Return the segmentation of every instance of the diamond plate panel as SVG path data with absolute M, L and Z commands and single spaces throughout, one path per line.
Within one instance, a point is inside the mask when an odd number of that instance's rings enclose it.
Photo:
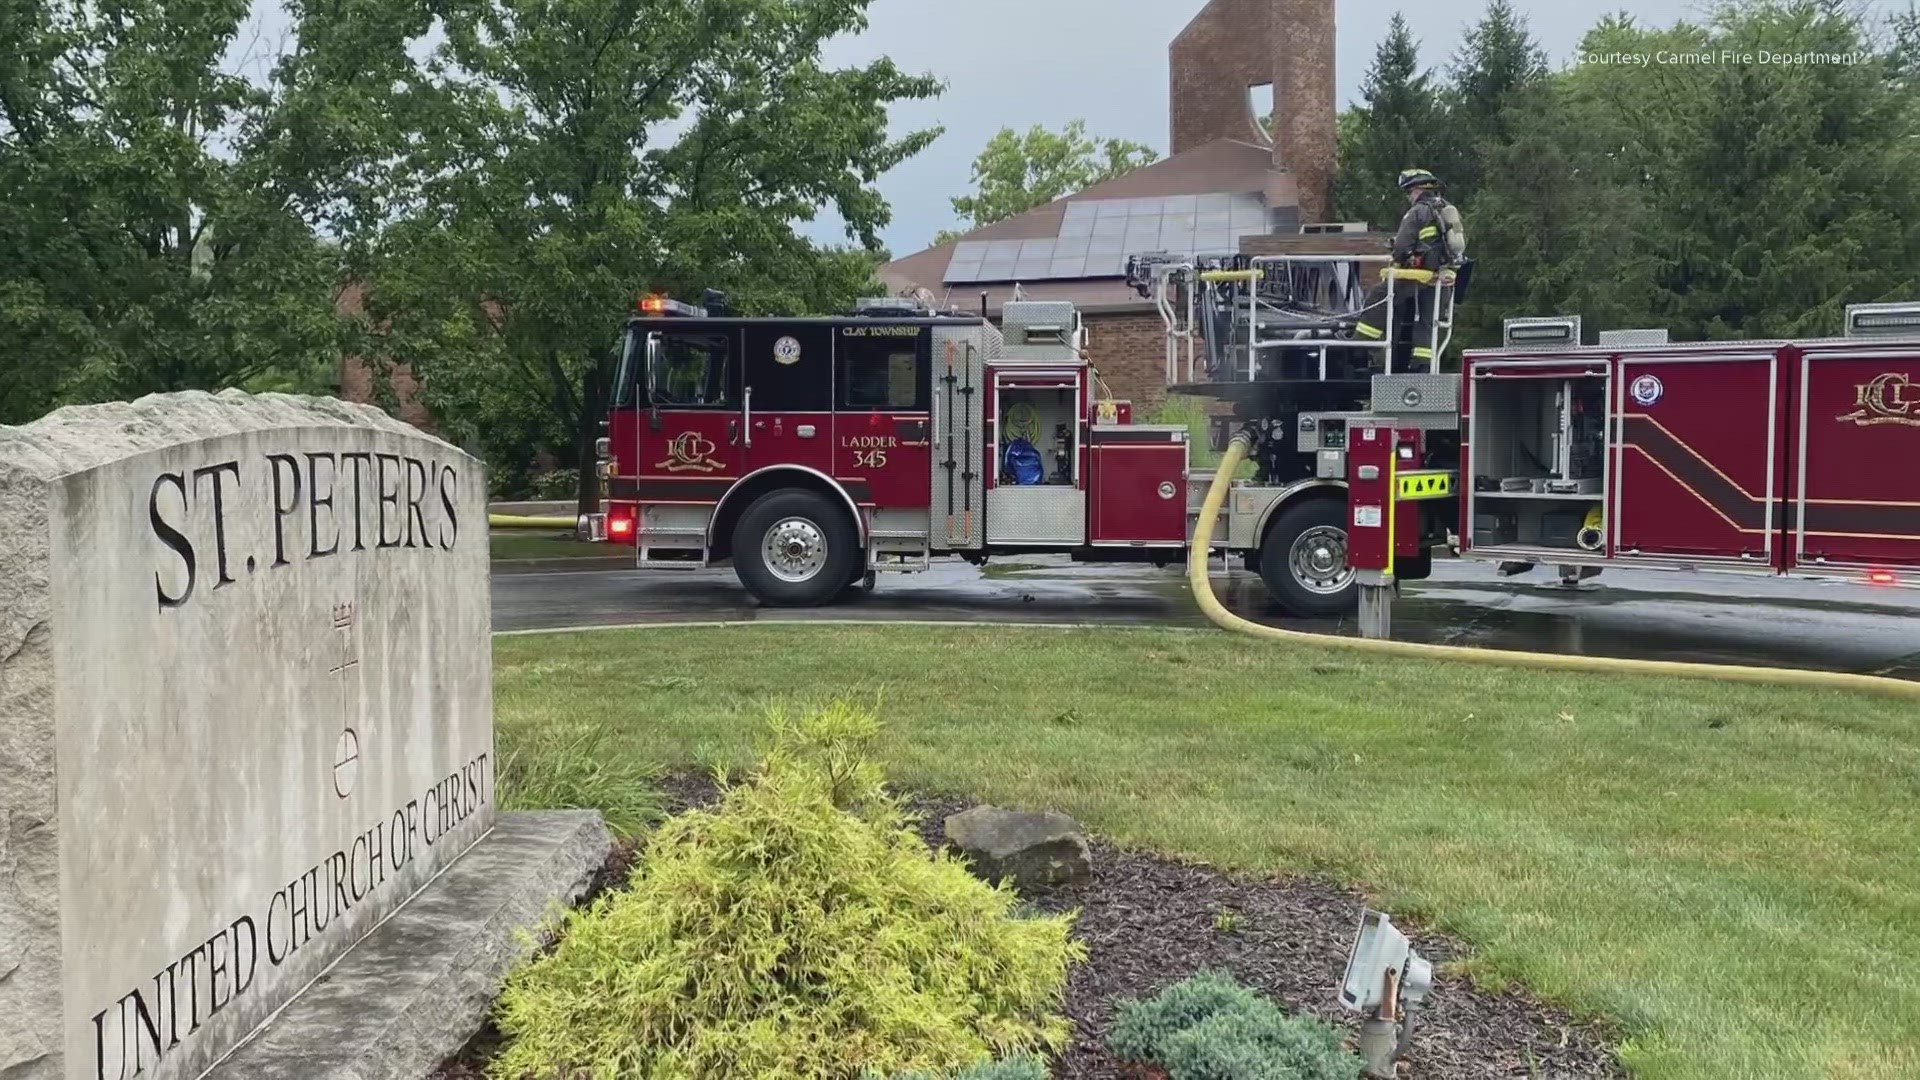
M 1601 347 L 1616 348 L 1664 345 L 1669 344 L 1669 331 L 1665 329 L 1625 329 L 1598 332 L 1597 345 Z
M 1086 541 L 1086 493 L 1076 488 L 1064 486 L 995 487 L 987 493 L 987 538 L 990 543 L 1080 544 Z
M 1027 344 L 1027 328 L 1031 326 L 1046 326 L 1070 333 L 1076 322 L 1076 309 L 1072 303 L 1049 301 L 1008 302 L 1003 308 L 1002 328 L 1007 342 L 1013 344 Z M 1058 338 L 1056 332 L 1048 332 L 1030 344 L 1058 345 Z
M 1458 414 L 1460 393 L 1460 376 L 1456 374 L 1409 373 L 1405 374 L 1376 375 L 1372 379 L 1372 411 L 1388 415 L 1421 414 Z
M 985 365 L 1002 352 L 1002 335 L 990 325 L 960 327 L 936 327 L 933 333 L 932 475 L 933 489 L 930 544 L 936 550 L 973 550 L 983 546 L 985 527 L 985 475 L 992 465 L 985 460 L 984 433 Z M 954 369 L 951 395 L 945 380 L 950 346 Z

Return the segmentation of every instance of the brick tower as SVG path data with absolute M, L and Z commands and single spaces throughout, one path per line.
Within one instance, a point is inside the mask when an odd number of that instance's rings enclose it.
M 1275 103 L 1271 140 L 1277 177 L 1268 194 L 1279 195 L 1290 185 L 1306 222 L 1326 221 L 1330 214 L 1331 181 L 1337 153 L 1334 0 L 1212 0 L 1176 38 L 1170 49 L 1172 153 L 1176 155 L 1223 138 L 1264 141 L 1249 99 L 1250 88 L 1271 84 Z

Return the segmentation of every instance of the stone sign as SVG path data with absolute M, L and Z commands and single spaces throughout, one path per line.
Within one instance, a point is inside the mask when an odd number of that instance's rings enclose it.
M 490 829 L 495 805 L 485 483 L 477 461 L 376 410 L 335 399 L 184 393 L 60 411 L 26 427 L 0 429 L 0 1073 L 11 1080 L 199 1077 Z

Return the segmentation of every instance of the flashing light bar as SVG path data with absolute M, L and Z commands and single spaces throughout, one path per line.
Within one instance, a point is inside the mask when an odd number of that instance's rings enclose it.
M 658 294 L 642 297 L 637 306 L 642 314 L 652 316 L 668 316 L 699 317 L 705 314 L 703 310 Z
M 1552 346 L 1577 347 L 1581 342 L 1581 321 L 1579 316 L 1509 319 L 1503 323 L 1503 344 L 1508 347 L 1527 346 Z
M 1865 304 L 1849 306 L 1846 311 L 1846 337 L 1887 336 L 1920 333 L 1920 303 L 1893 303 L 1889 304 Z

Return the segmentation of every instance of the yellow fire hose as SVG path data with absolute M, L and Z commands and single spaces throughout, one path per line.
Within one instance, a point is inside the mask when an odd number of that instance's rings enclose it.
M 529 529 L 574 531 L 577 525 L 577 519 L 572 517 L 541 517 L 502 515 L 489 515 L 490 526 L 495 529 Z
M 1510 667 L 1610 674 L 1660 675 L 1736 682 L 1870 692 L 1920 700 L 1920 682 L 1849 673 L 1523 652 L 1344 637 L 1294 631 L 1254 623 L 1230 613 L 1214 595 L 1208 574 L 1213 532 L 1238 468 L 1249 448 L 1250 438 L 1243 433 L 1232 440 L 1217 470 L 1201 510 L 1189 552 L 1188 569 L 1191 588 L 1198 605 L 1212 622 L 1225 629 L 1269 640 L 1423 660 L 1441 660 Z

